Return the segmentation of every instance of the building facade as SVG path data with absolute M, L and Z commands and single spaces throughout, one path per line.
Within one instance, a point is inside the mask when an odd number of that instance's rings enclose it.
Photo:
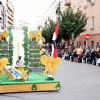
M 49 21 L 50 20 L 56 21 L 58 17 L 58 11 L 61 10 L 59 11 L 64 11 L 65 7 L 64 9 L 65 5 L 64 7 L 64 0 L 54 0 L 54 1 L 48 9 L 43 16 L 40 16 L 41 18 L 37 24 L 36 25 L 36 26 L 42 27 L 46 25 Z
M 78 8 L 84 12 L 82 13 L 86 13 L 87 18 L 88 16 L 87 25 L 83 28 L 85 28 L 85 30 L 82 34 L 81 32 L 80 34 L 75 40 L 75 45 L 77 46 L 81 46 L 85 45 L 90 46 L 94 48 L 96 48 L 97 42 L 100 42 L 100 19 L 99 21 L 100 16 L 100 12 L 99 10 L 100 8 L 99 3 L 100 5 L 100 0 L 69 0 L 70 6 L 75 10 L 73 11 L 77 11 L 77 7 Z M 85 39 L 85 35 L 87 34 L 90 34 L 90 39 L 88 40 Z M 67 3 L 68 5 L 68 1 L 66 1 Z
M 94 48 L 96 47 L 97 42 L 99 42 L 100 44 L 100 19 L 99 21 L 100 16 L 100 12 L 99 10 L 100 8 L 99 3 L 100 5 L 100 0 L 55 0 L 44 15 L 43 15 L 41 19 L 45 19 L 44 20 L 40 20 L 39 23 L 42 27 L 43 26 L 47 23 L 48 23 L 48 19 L 53 19 L 55 21 L 57 18 L 57 8 L 62 11 L 64 11 L 68 6 L 69 8 L 69 6 L 73 8 L 74 12 L 76 12 L 78 8 L 84 12 L 82 13 L 86 13 L 87 18 L 88 16 L 87 25 L 84 27 L 85 31 L 81 33 L 80 34 L 77 38 L 76 37 L 74 44 L 75 42 L 75 46 L 81 46 L 85 45 L 90 46 Z M 90 34 L 90 38 L 89 40 L 85 40 L 85 36 L 86 34 Z
M 11 0 L 3 0 L 4 9 L 6 10 L 4 10 L 5 16 L 5 28 L 10 25 L 14 25 L 14 7 L 10 1 Z
M 5 27 L 5 17 L 4 8 L 2 0 L 0 0 L 0 30 L 4 29 Z

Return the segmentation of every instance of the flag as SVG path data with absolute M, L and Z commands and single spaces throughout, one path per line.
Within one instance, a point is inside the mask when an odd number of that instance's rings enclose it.
M 58 36 L 58 32 L 60 23 L 58 22 L 55 29 L 52 40 L 55 41 L 56 40 Z
M 60 23 L 58 22 L 55 29 L 52 40 L 53 40 L 52 47 L 52 51 L 51 56 L 55 58 L 59 57 L 58 56 L 56 43 L 56 40 L 58 36 L 59 27 Z

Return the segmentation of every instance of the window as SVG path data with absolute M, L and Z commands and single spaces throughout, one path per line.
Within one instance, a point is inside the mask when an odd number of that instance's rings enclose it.
M 84 31 L 86 31 L 86 26 L 85 24 Z
M 91 47 L 94 48 L 94 41 L 91 41 Z
M 85 5 L 87 5 L 87 0 L 85 0 Z
M 85 4 L 84 7 L 86 10 L 87 6 L 87 0 L 85 0 Z
M 84 41 L 84 45 L 86 46 L 86 41 Z
M 77 5 L 77 10 L 79 7 L 79 2 Z
M 78 46 L 78 40 L 77 42 L 77 48 Z
M 91 17 L 91 29 L 94 29 L 94 17 L 95 16 Z
M 81 41 L 79 41 L 79 46 L 81 46 Z
M 96 4 L 95 3 L 95 0 L 91 0 L 92 5 Z
M 82 5 L 82 0 L 81 0 L 79 4 L 80 8 Z
M 61 2 L 59 2 L 58 6 L 57 4 L 56 13 L 58 16 L 59 12 L 61 10 L 60 6 L 61 8 Z

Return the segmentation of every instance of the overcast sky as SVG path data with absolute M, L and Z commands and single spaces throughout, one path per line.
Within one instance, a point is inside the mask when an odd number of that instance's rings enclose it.
M 27 22 L 29 22 L 31 27 L 31 28 L 35 26 L 36 24 L 40 19 L 41 18 L 36 16 L 42 16 L 50 6 L 54 0 L 10 0 L 14 6 L 14 12 L 15 20 L 21 20 Z

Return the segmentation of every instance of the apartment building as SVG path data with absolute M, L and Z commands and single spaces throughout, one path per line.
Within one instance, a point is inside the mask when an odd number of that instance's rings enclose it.
M 44 15 L 41 17 L 45 19 L 41 21 L 40 20 L 40 25 L 44 26 L 44 24 L 48 23 L 48 19 L 51 19 L 56 20 L 57 16 L 57 9 L 62 10 L 60 11 L 64 11 L 68 6 L 69 8 L 69 6 L 73 8 L 74 12 L 76 12 L 78 8 L 84 12 L 82 13 L 86 13 L 87 18 L 88 16 L 87 25 L 84 27 L 85 31 L 81 33 L 80 34 L 75 40 L 75 46 L 82 46 L 83 48 L 83 45 L 91 46 L 91 47 L 95 48 L 98 41 L 100 44 L 100 19 L 99 21 L 100 15 L 100 10 L 99 10 L 100 8 L 99 3 L 100 5 L 100 0 L 55 0 Z M 85 36 L 86 34 L 90 34 L 90 39 L 88 40 L 89 41 L 85 40 Z
M 14 25 L 14 7 L 10 1 L 11 0 L 3 0 L 3 2 L 5 9 L 5 24 L 6 22 L 5 27 L 6 27 L 10 25 Z
M 64 0 L 54 0 L 54 1 L 48 9 L 43 16 L 40 16 L 41 18 L 37 24 L 35 25 L 39 27 L 39 28 L 45 26 L 47 23 L 48 25 L 49 20 L 52 19 L 55 21 L 57 20 L 58 16 L 59 9 L 61 11 L 63 11 L 65 9 L 64 6 Z
M 76 12 L 78 8 L 84 12 L 82 13 L 86 13 L 87 18 L 88 16 L 87 25 L 84 27 L 85 31 L 81 33 L 80 34 L 75 40 L 75 46 L 81 46 L 83 47 L 84 45 L 94 47 L 92 48 L 96 48 L 97 43 L 100 43 L 100 19 L 99 21 L 100 16 L 100 12 L 99 10 L 100 8 L 99 3 L 100 5 L 100 0 L 65 0 L 65 6 L 69 7 L 67 6 L 69 6 L 73 8 L 74 12 Z M 85 36 L 86 34 L 90 34 L 90 39 L 88 40 L 85 39 Z
M 4 12 L 4 8 L 2 0 L 0 0 L 0 30 L 4 29 L 5 27 L 4 23 L 6 22 L 4 22 L 5 18 L 4 16 L 5 16 Z

